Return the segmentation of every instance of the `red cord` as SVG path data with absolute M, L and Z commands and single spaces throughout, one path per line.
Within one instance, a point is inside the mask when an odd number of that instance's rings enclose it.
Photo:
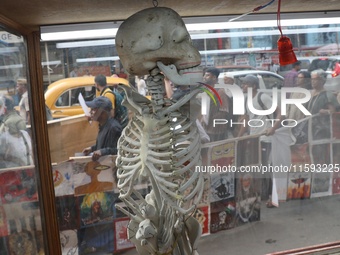
M 277 23 L 278 29 L 280 32 L 282 38 L 283 35 L 281 27 L 281 23 L 280 12 L 281 0 L 278 0 L 278 4 L 277 19 Z

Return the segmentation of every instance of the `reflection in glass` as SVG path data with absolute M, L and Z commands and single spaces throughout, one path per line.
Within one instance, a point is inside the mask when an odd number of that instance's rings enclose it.
M 44 245 L 39 200 L 38 195 L 36 169 L 35 167 L 30 128 L 30 119 L 29 87 L 26 62 L 26 47 L 22 38 L 4 31 L 0 31 L 4 43 L 0 43 L 0 254 L 16 254 L 29 255 L 44 254 Z

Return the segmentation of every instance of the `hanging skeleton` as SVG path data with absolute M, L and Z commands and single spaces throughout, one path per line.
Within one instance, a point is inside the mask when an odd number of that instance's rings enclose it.
M 139 254 L 197 254 L 197 242 L 201 233 L 200 224 L 191 215 L 202 195 L 203 187 L 203 177 L 199 172 L 195 172 L 195 166 L 201 164 L 200 145 L 200 136 L 195 121 L 187 107 L 192 99 L 201 91 L 198 82 L 202 80 L 202 70 L 197 67 L 200 63 L 200 54 L 192 45 L 190 36 L 180 16 L 171 9 L 158 7 L 143 10 L 129 17 L 119 28 L 116 38 L 116 45 L 119 56 L 126 71 L 133 75 L 142 75 L 149 74 L 147 81 L 147 87 L 151 97 L 151 101 L 129 88 L 125 88 L 126 98 L 124 103 L 135 115 L 124 130 L 119 141 L 119 149 L 117 159 L 117 167 L 118 187 L 120 191 L 120 197 L 125 203 L 129 211 L 118 206 L 119 209 L 130 217 L 128 232 L 129 239 L 135 244 Z M 164 74 L 176 85 L 193 85 L 194 89 L 189 93 L 176 102 L 164 98 Z M 134 189 L 134 184 L 144 179 L 150 180 L 152 191 L 144 197 Z

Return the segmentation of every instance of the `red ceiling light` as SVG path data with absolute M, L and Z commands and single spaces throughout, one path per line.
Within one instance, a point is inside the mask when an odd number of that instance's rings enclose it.
M 298 61 L 293 50 L 293 46 L 289 37 L 284 36 L 282 32 L 280 21 L 280 12 L 281 0 L 279 0 L 278 3 L 277 20 L 278 26 L 281 36 L 277 42 L 279 54 L 279 62 L 281 66 L 292 64 Z

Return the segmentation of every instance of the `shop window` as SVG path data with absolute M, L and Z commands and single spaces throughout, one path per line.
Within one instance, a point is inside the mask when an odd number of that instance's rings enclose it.
M 27 65 L 26 47 L 23 37 L 12 34 L 6 31 L 0 31 L 1 36 L 0 47 L 0 254 L 46 254 L 44 246 L 44 238 L 38 189 L 39 180 L 38 175 L 38 167 L 35 161 L 35 142 L 32 138 L 31 126 L 32 106 L 30 102 L 30 95 L 31 87 Z
M 70 91 L 67 91 L 65 92 L 58 98 L 56 102 L 56 106 L 65 107 L 65 106 L 69 106 L 70 104 L 69 99 L 70 95 Z

